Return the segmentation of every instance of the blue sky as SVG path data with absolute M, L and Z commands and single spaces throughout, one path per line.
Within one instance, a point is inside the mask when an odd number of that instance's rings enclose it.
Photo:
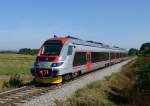
M 43 41 L 51 37 L 55 34 L 60 36 L 67 35 L 71 35 L 80 38 L 84 40 L 90 40 L 97 41 L 112 45 L 116 45 L 128 49 L 132 47 L 139 48 L 142 43 L 146 42 L 150 42 L 150 0 L 0 0 L 0 50 L 9 50 L 7 49 L 16 50 L 26 47 L 33 48 L 39 48 Z

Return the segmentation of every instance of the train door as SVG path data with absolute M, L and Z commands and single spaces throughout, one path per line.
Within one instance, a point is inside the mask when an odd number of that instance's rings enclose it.
M 68 48 L 67 57 L 68 65 L 71 66 L 72 65 L 73 55 L 72 57 L 73 51 L 73 47 L 74 49 L 73 45 L 69 45 Z
M 87 71 L 91 71 L 92 70 L 91 57 L 91 52 L 89 51 L 88 50 L 86 56 L 87 62 L 86 67 Z

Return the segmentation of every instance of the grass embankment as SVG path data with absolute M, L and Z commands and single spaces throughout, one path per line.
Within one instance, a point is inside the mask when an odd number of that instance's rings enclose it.
M 84 88 L 77 90 L 73 96 L 65 101 L 60 101 L 56 100 L 56 102 L 55 102 L 57 106 L 150 106 L 150 94 L 150 88 L 147 88 L 150 86 L 150 82 L 146 79 L 150 78 L 148 72 L 150 72 L 150 58 L 148 57 L 140 57 L 135 61 L 130 62 L 122 68 L 121 72 L 115 73 L 110 76 L 106 76 L 104 80 L 97 81 L 92 83 L 88 85 Z M 146 73 L 145 71 L 146 69 Z
M 14 54 L 0 54 L 0 87 L 4 86 L 3 85 L 4 80 L 6 83 L 10 78 L 11 77 L 15 77 L 16 74 L 20 76 L 21 80 L 25 82 L 26 81 L 32 80 L 31 79 L 30 68 L 31 68 L 34 62 L 35 56 L 28 55 Z
M 121 72 L 112 74 L 111 76 L 106 76 L 104 80 L 100 80 L 92 83 L 88 85 L 84 88 L 77 90 L 74 95 L 70 98 L 69 98 L 65 101 L 60 101 L 56 100 L 56 102 L 55 102 L 57 106 L 119 106 L 123 104 L 129 104 L 130 91 L 134 84 L 133 80 L 132 82 L 132 77 L 134 74 L 134 72 L 126 69 L 131 66 L 129 65 L 133 63 L 131 61 L 129 64 L 124 66 Z

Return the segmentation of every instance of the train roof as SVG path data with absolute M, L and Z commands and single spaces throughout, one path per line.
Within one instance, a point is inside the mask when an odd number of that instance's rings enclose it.
M 117 46 L 112 46 L 105 44 L 101 42 L 97 42 L 93 41 L 89 40 L 91 41 L 87 41 L 71 36 L 59 37 L 58 38 L 55 34 L 53 39 L 52 37 L 51 40 L 60 40 L 60 39 L 64 41 L 66 39 L 70 40 L 70 42 L 72 42 L 74 44 L 82 45 L 96 47 L 108 49 L 119 51 L 127 52 L 127 50 L 123 48 L 121 48 Z

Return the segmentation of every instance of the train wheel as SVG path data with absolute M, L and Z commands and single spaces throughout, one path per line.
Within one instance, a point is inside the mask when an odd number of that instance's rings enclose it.
M 65 74 L 63 77 L 64 81 L 68 81 L 72 79 L 72 74 Z

